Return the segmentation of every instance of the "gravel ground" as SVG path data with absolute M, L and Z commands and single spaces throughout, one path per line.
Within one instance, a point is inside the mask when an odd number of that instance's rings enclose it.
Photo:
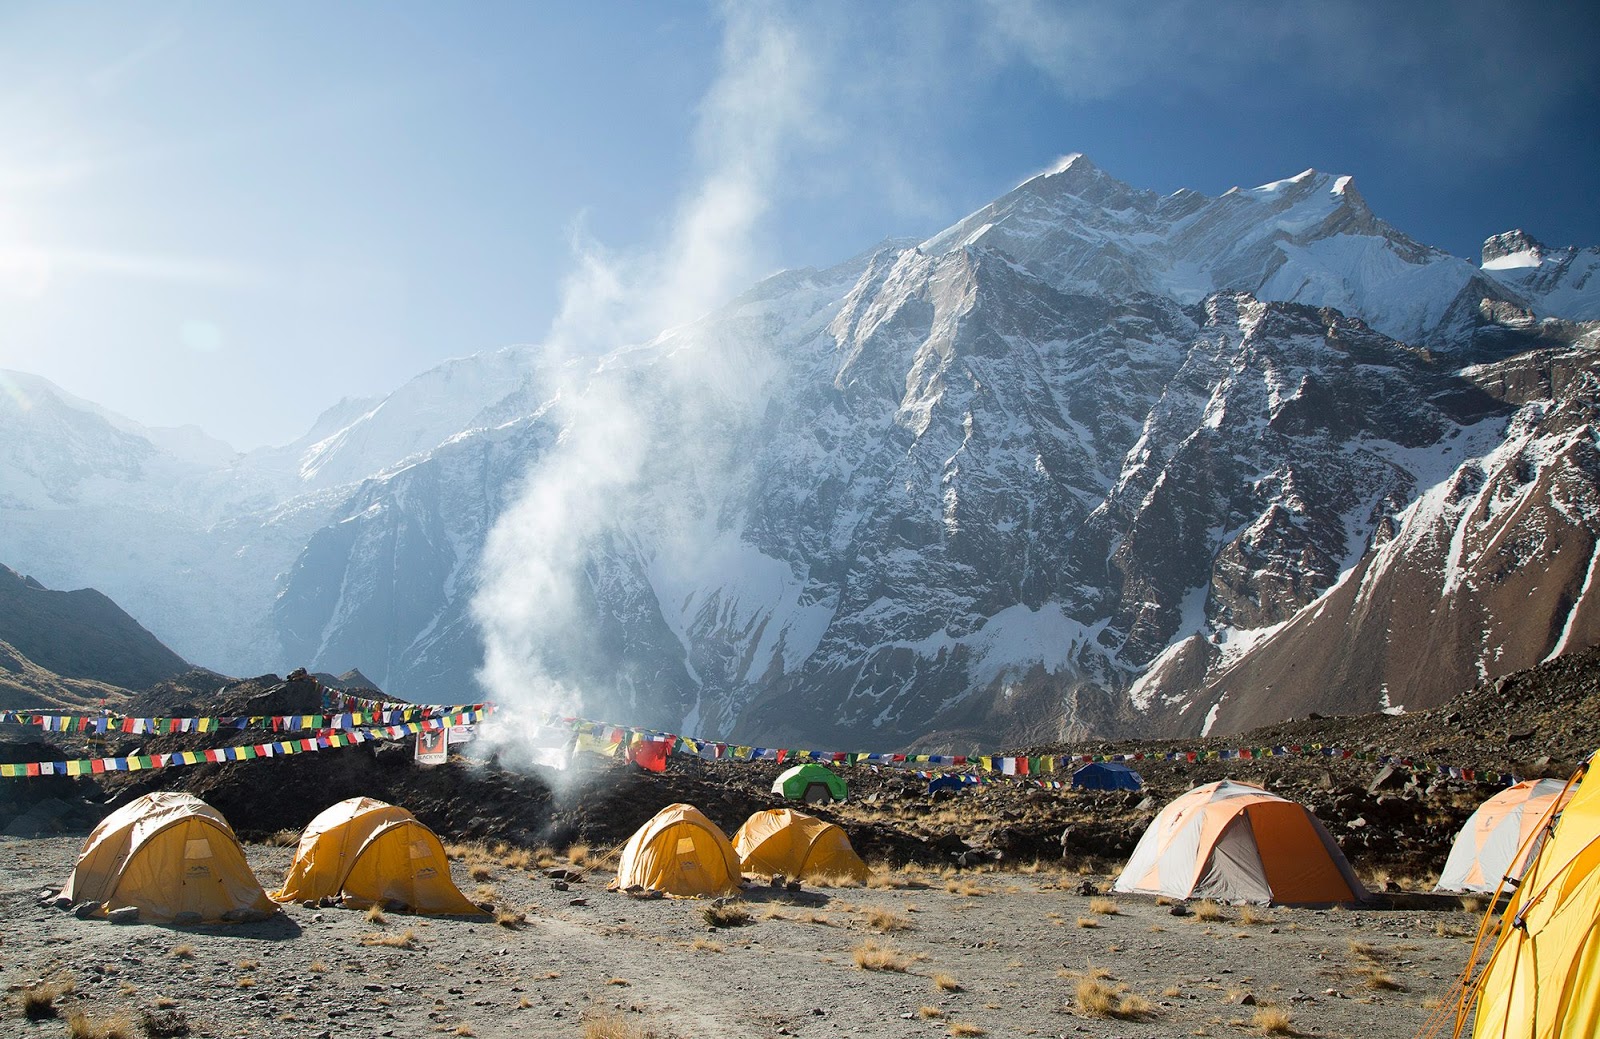
M 35 901 L 68 876 L 82 837 L 0 838 L 0 979 L 6 990 L 0 1035 L 61 1036 L 74 1010 L 102 1027 L 122 1019 L 128 1036 L 145 1036 L 142 1013 L 179 1015 L 196 1036 L 657 1036 L 661 1037 L 1149 1036 L 1261 1034 L 1251 1018 L 1269 1006 L 1289 1014 L 1289 1035 L 1381 1037 L 1413 1035 L 1463 967 L 1478 919 L 1453 900 L 1437 900 L 1430 909 L 1223 909 L 1222 919 L 1179 917 L 1148 899 L 1095 899 L 1077 893 L 1084 876 L 1044 872 L 892 873 L 893 888 L 745 889 L 749 924 L 712 930 L 704 917 L 709 901 L 636 901 L 603 888 L 610 875 L 598 869 L 563 892 L 537 871 L 494 864 L 480 897 L 527 915 L 522 926 L 390 915 L 382 926 L 353 911 L 290 906 L 268 924 L 182 929 L 85 921 Z M 1148 1002 L 1149 1013 L 1133 1020 L 1094 1017 L 1076 1003 L 1077 982 L 1087 974 Z M 25 985 L 71 980 L 74 990 L 58 999 L 58 1018 L 30 1022 L 20 1010 Z M 248 844 L 247 857 L 270 889 L 284 875 L 292 849 Z M 857 967 L 855 952 L 870 940 L 903 957 L 896 971 Z M 410 949 L 362 944 L 410 931 Z M 454 878 L 471 897 L 479 885 L 457 861 Z

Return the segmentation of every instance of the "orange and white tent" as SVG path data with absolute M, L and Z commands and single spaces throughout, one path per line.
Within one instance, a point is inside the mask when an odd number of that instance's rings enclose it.
M 338 897 L 345 906 L 361 909 L 375 904 L 401 907 L 416 913 L 442 915 L 481 915 L 483 911 L 460 892 L 451 878 L 449 863 L 439 838 L 407 810 L 372 798 L 358 797 L 338 802 L 315 817 L 303 832 L 283 888 L 271 896 L 282 902 Z
M 1248 784 L 1222 780 L 1192 789 L 1164 807 L 1144 834 L 1114 886 L 1118 892 L 1155 894 L 1178 898 L 1205 897 L 1228 901 L 1294 904 L 1327 904 L 1362 900 L 1366 893 L 1327 830 L 1307 808 Z
M 754 813 L 741 827 L 732 841 L 743 871 L 754 874 L 781 874 L 791 878 L 842 877 L 865 883 L 870 874 L 868 867 L 856 853 L 844 831 L 837 825 L 793 809 L 774 809 Z
M 90 835 L 61 894 L 72 903 L 95 903 L 101 913 L 137 906 L 141 923 L 191 923 L 259 920 L 278 912 L 251 870 L 233 831 L 219 811 L 188 793 L 164 791 L 143 795 L 107 816 Z
M 1544 822 L 1570 800 L 1571 791 L 1563 780 L 1541 779 L 1520 782 L 1488 799 L 1466 821 L 1453 844 L 1436 889 L 1440 891 L 1495 892 L 1503 878 L 1519 880 L 1532 859 L 1537 855 Z
M 685 897 L 728 894 L 741 884 L 739 858 L 724 833 L 695 807 L 685 804 L 673 804 L 664 808 L 637 830 L 623 846 L 613 887 L 623 889 L 637 887 Z
M 1591 1039 L 1600 1034 L 1600 780 L 1596 780 L 1597 753 L 1574 779 L 1574 791 L 1549 837 L 1529 865 L 1519 885 L 1511 893 L 1491 956 L 1462 1006 L 1455 1033 L 1459 1035 L 1466 1024 L 1465 1012 L 1476 995 L 1477 1011 L 1472 1033 L 1474 1039 Z

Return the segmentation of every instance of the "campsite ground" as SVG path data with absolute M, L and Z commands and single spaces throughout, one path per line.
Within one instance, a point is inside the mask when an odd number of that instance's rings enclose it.
M 869 888 L 746 889 L 740 903 L 751 919 L 743 926 L 711 928 L 707 901 L 637 901 L 604 889 L 610 873 L 598 867 L 563 892 L 531 862 L 487 851 L 453 863 L 462 890 L 527 918 L 521 925 L 390 915 L 381 925 L 360 912 L 290 906 L 271 923 L 182 929 L 85 921 L 35 901 L 40 891 L 60 885 L 70 870 L 82 837 L 0 838 L 0 978 L 7 992 L 0 1033 L 44 1037 L 70 1034 L 64 1019 L 76 1011 L 101 1028 L 121 1020 L 129 1037 L 145 1035 L 140 1015 L 180 1015 L 197 1036 L 673 1036 L 1150 1036 L 1262 1034 L 1278 1012 L 1288 1017 L 1277 1034 L 1315 1036 L 1412 1036 L 1464 966 L 1478 918 L 1453 899 L 1410 898 L 1411 908 L 1310 910 L 1230 907 L 1195 906 L 1181 918 L 1152 900 L 1079 895 L 1080 884 L 1105 878 L 1033 869 L 984 872 L 880 871 Z M 19 1008 L 28 985 L 72 982 L 55 1018 L 28 1023 Z M 252 843 L 248 859 L 269 886 L 287 870 L 291 848 Z M 1098 981 L 1129 1017 L 1094 1017 L 1083 981 Z

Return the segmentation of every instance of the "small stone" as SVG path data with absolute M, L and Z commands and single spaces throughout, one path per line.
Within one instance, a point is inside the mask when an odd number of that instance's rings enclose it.
M 1169 910 L 1169 914 L 1176 917 L 1185 917 L 1190 915 L 1190 911 L 1186 905 L 1180 902 L 1173 905 Z
M 99 904 L 87 901 L 79 903 L 73 907 L 74 914 L 78 919 L 85 920 L 93 918 L 97 913 L 100 907 Z
M 138 923 L 140 909 L 136 906 L 126 906 L 111 911 L 106 915 L 109 922 L 113 924 L 124 925 Z
M 1251 993 L 1245 993 L 1238 999 L 1238 1004 L 1244 1006 L 1253 1006 L 1257 1004 L 1257 998 Z

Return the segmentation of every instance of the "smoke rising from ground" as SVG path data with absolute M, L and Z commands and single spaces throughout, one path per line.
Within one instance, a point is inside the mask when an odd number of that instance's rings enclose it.
M 700 108 L 696 143 L 703 173 L 681 202 L 665 245 L 649 253 L 617 255 L 581 235 L 575 240 L 576 267 L 564 286 L 562 307 L 544 344 L 557 375 L 550 415 L 561 429 L 554 447 L 532 463 L 524 483 L 487 538 L 473 610 L 485 641 L 485 661 L 479 678 L 519 727 L 539 711 L 579 712 L 595 697 L 564 677 L 560 661 L 583 659 L 605 664 L 590 597 L 604 553 L 633 551 L 644 557 L 692 553 L 707 500 L 692 493 L 662 496 L 657 487 L 665 470 L 683 478 L 676 487 L 715 484 L 714 471 L 735 454 L 725 437 L 758 402 L 763 375 L 749 359 L 699 340 L 692 323 L 754 279 L 759 228 L 792 150 L 814 137 L 813 70 L 792 28 L 767 4 L 728 4 L 720 71 Z

